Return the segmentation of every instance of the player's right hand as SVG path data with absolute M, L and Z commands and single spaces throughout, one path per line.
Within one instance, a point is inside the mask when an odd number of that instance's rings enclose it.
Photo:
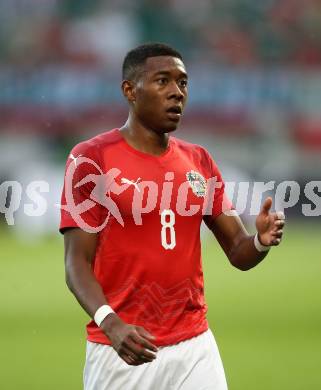
M 156 357 L 157 348 L 150 340 L 156 339 L 142 327 L 128 324 L 121 320 L 117 314 L 113 313 L 106 317 L 106 319 L 102 322 L 101 327 L 111 342 L 113 347 L 118 354 L 120 358 L 124 360 L 127 364 L 136 366 L 153 361 Z

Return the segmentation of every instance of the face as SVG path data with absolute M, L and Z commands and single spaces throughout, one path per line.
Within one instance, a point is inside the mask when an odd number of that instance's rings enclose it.
M 181 118 L 187 97 L 187 75 L 185 67 L 183 63 L 180 59 L 169 56 L 161 56 L 157 57 L 151 57 L 146 60 L 142 73 L 137 81 L 133 83 L 132 94 L 132 108 L 139 121 L 146 127 L 159 133 L 164 133 L 176 130 Z

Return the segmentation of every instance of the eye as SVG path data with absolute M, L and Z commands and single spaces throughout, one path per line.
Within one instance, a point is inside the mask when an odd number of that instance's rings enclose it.
M 159 85 L 166 85 L 168 81 L 169 80 L 165 77 L 162 77 L 156 80 Z
M 188 82 L 187 79 L 181 79 L 179 82 L 180 87 L 184 87 L 183 88 L 187 87 Z

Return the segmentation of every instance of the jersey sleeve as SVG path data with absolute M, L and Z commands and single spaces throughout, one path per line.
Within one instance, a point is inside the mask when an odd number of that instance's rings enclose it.
M 213 220 L 214 219 L 224 212 L 228 212 L 234 208 L 225 191 L 225 184 L 220 171 L 217 165 L 213 159 L 208 152 L 204 150 L 208 168 L 209 170 L 208 191 L 206 212 L 204 218 L 204 220 L 209 218 Z
M 73 148 L 68 157 L 66 164 L 64 183 L 61 199 L 61 217 L 59 230 L 62 234 L 68 228 L 78 227 L 86 231 L 90 231 L 94 232 L 94 229 L 99 227 L 102 219 L 103 207 L 91 198 L 91 194 L 95 186 L 95 177 L 99 176 L 102 172 L 99 154 L 96 146 L 84 143 L 80 143 Z

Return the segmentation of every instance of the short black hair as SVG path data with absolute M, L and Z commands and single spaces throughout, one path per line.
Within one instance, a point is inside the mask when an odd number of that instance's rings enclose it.
M 135 80 L 139 73 L 140 69 L 145 62 L 147 58 L 151 57 L 162 56 L 171 56 L 179 59 L 183 61 L 182 55 L 176 50 L 168 45 L 161 43 L 147 43 L 139 46 L 133 49 L 127 53 L 124 59 L 122 67 L 122 76 L 123 80 Z

